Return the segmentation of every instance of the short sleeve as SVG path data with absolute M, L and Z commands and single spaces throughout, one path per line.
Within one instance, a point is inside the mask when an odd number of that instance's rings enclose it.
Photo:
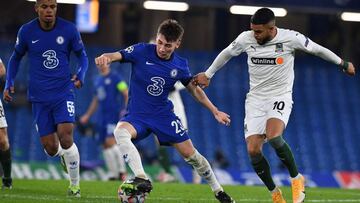
M 307 52 L 311 52 L 314 44 L 312 40 L 311 40 L 306 36 L 298 32 L 293 32 L 292 35 L 292 42 L 291 40 L 294 49 L 301 50 Z
M 139 56 L 139 52 L 144 48 L 144 44 L 143 43 L 139 43 L 139 44 L 132 45 L 126 48 L 119 51 L 119 52 L 122 56 L 122 61 L 120 62 L 135 62 L 137 57 Z
M 226 48 L 232 56 L 236 56 L 240 55 L 243 51 L 244 53 L 244 45 L 246 34 L 247 33 L 243 32 Z
M 192 79 L 192 75 L 189 68 L 188 63 L 186 60 L 185 63 L 186 67 L 182 77 L 180 80 L 180 81 L 185 87 L 190 83 Z

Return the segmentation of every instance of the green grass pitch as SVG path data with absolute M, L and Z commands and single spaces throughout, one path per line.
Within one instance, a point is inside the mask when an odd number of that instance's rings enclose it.
M 120 202 L 117 198 L 117 189 L 120 183 L 113 181 L 109 182 L 99 181 L 81 181 L 81 198 L 70 198 L 66 196 L 68 181 L 62 180 L 14 180 L 14 186 L 12 190 L 4 190 L 0 191 L 0 203 L 17 203 L 24 202 L 28 203 L 55 202 L 92 202 L 96 203 L 107 202 Z M 199 185 L 176 183 L 154 183 L 154 189 L 148 197 L 146 203 L 176 202 L 185 203 L 192 203 L 201 202 L 199 203 L 217 202 L 208 185 L 205 184 Z M 330 188 L 307 188 L 306 193 L 306 202 L 331 202 L 335 203 L 348 202 L 360 202 L 360 190 L 350 190 Z M 265 187 L 241 186 L 224 186 L 225 190 L 238 202 L 247 202 L 251 203 L 258 202 L 271 202 L 271 198 Z M 286 187 L 281 187 L 287 202 L 292 202 L 290 188 Z

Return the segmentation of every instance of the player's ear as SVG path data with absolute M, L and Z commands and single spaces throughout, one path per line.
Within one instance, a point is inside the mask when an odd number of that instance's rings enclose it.
M 178 40 L 177 40 L 176 44 L 176 48 L 179 48 L 181 44 L 181 39 L 180 39 Z

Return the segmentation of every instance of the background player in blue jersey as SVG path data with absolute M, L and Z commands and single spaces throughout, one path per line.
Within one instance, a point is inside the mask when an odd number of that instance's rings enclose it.
M 86 124 L 99 105 L 100 110 L 97 121 L 98 126 L 99 140 L 103 146 L 103 156 L 107 167 L 111 174 L 110 180 L 117 180 L 115 179 L 125 180 L 126 176 L 126 166 L 123 158 L 121 155 L 119 147 L 116 143 L 113 133 L 117 123 L 120 119 L 122 112 L 126 111 L 125 109 L 128 98 L 128 88 L 127 84 L 118 73 L 112 72 L 108 66 L 103 66 L 98 69 L 100 74 L 96 79 L 94 85 L 96 90 L 91 103 L 86 112 L 80 119 L 80 124 Z
M 5 112 L 1 101 L 0 99 L 0 164 L 2 168 L 3 173 L 2 182 L 2 189 L 10 189 L 12 188 L 11 167 L 12 163 L 10 147 L 7 131 L 7 124 L 5 116 Z M 5 67 L 0 57 L 0 77 L 2 77 L 5 75 L 6 71 Z
M 28 98 L 32 105 L 33 116 L 40 136 L 41 142 L 47 154 L 51 156 L 62 156 L 67 168 L 69 175 L 70 183 L 68 194 L 72 196 L 80 197 L 79 174 L 80 159 L 78 149 L 73 140 L 73 125 L 75 113 L 74 97 L 75 88 L 80 88 L 84 82 L 85 74 L 88 67 L 88 59 L 79 33 L 74 24 L 56 16 L 57 6 L 56 0 L 37 0 L 35 6 L 35 11 L 39 14 L 37 18 L 21 26 L 19 30 L 14 51 L 9 61 L 4 94 L 4 100 L 10 102 L 12 98 L 9 93 L 14 93 L 14 79 L 18 71 L 19 64 L 23 56 L 27 53 L 30 65 L 29 72 L 29 77 Z M 79 61 L 79 66 L 77 74 L 72 75 L 69 65 L 70 51 L 74 51 Z
M 152 190 L 152 185 L 144 171 L 139 153 L 131 139 L 136 142 L 147 137 L 150 133 L 154 133 L 158 138 L 160 144 L 174 146 L 177 150 L 184 158 L 186 162 L 193 166 L 198 173 L 208 182 L 217 199 L 221 202 L 233 202 L 232 198 L 226 194 L 221 186 L 218 182 L 208 162 L 194 147 L 187 133 L 180 120 L 173 112 L 173 104 L 169 101 L 168 96 L 169 92 L 173 89 L 175 83 L 179 80 L 183 84 L 196 100 L 211 111 L 218 122 L 226 125 L 230 125 L 230 120 L 229 115 L 218 110 L 211 102 L 206 95 L 201 89 L 190 82 L 192 78 L 186 59 L 181 58 L 174 52 L 180 45 L 184 30 L 178 22 L 174 20 L 168 19 L 161 23 L 158 29 L 156 40 L 156 44 L 151 44 L 141 43 L 113 53 L 105 53 L 95 59 L 95 62 L 98 67 L 109 66 L 111 62 L 119 61 L 132 63 L 132 70 L 130 84 L 130 89 L 128 107 L 128 114 L 118 123 L 114 133 L 116 141 L 120 148 L 122 154 L 135 176 L 135 178 L 121 185 L 121 189 L 134 188 L 141 192 L 147 193 Z

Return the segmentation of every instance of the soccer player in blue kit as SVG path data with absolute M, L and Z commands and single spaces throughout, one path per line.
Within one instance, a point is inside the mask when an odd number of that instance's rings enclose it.
M 201 88 L 196 86 L 191 83 L 192 77 L 186 59 L 183 59 L 174 52 L 180 45 L 184 30 L 179 23 L 171 18 L 162 22 L 158 28 L 156 40 L 156 44 L 152 44 L 140 43 L 129 47 L 118 52 L 109 53 L 105 53 L 95 59 L 95 62 L 98 67 L 109 66 L 111 62 L 119 61 L 132 63 L 132 68 L 128 107 L 128 112 L 122 120 L 118 122 L 114 134 L 116 141 L 120 148 L 122 154 L 135 176 L 135 178 L 122 184 L 120 189 L 134 189 L 143 193 L 149 193 L 152 189 L 152 185 L 144 171 L 139 153 L 132 141 L 136 142 L 144 138 L 153 133 L 157 136 L 161 145 L 172 145 L 184 158 L 186 162 L 193 166 L 196 171 L 208 182 L 217 199 L 221 202 L 234 202 L 232 198 L 226 193 L 218 182 L 209 163 L 194 147 L 188 135 L 179 118 L 174 114 L 173 105 L 168 99 L 168 95 L 177 81 L 181 81 L 182 83 L 197 101 L 210 110 L 218 122 L 225 125 L 230 125 L 230 117 L 225 113 L 218 110 L 211 102 Z
M 117 123 L 125 110 L 128 99 L 128 88 L 127 84 L 119 74 L 113 71 L 108 67 L 103 66 L 99 68 L 100 75 L 95 80 L 94 85 L 95 89 L 93 98 L 90 105 L 84 115 L 81 116 L 79 120 L 81 124 L 86 124 L 99 106 L 100 110 L 97 121 L 98 126 L 97 127 L 99 135 L 97 140 L 103 145 L 103 156 L 107 167 L 111 174 L 110 180 L 125 180 L 126 176 L 126 166 L 123 157 L 121 156 L 119 147 L 116 143 L 113 133 Z
M 20 62 L 23 56 L 27 53 L 30 65 L 29 72 L 29 77 L 28 98 L 32 105 L 33 115 L 40 138 L 45 151 L 50 157 L 59 156 L 63 157 L 70 180 L 68 191 L 68 196 L 80 197 L 79 173 L 80 159 L 78 149 L 76 145 L 73 141 L 73 134 L 75 110 L 74 99 L 75 88 L 80 88 L 84 82 L 85 74 L 88 67 L 88 60 L 81 37 L 74 24 L 56 16 L 57 8 L 57 4 L 56 0 L 37 0 L 35 4 L 35 10 L 39 16 L 35 19 L 25 24 L 19 29 L 14 51 L 9 61 L 5 87 L 3 96 L 5 101 L 13 101 L 10 93 L 14 93 L 14 79 L 18 71 Z M 72 75 L 69 65 L 70 52 L 74 50 L 79 62 L 78 74 Z

